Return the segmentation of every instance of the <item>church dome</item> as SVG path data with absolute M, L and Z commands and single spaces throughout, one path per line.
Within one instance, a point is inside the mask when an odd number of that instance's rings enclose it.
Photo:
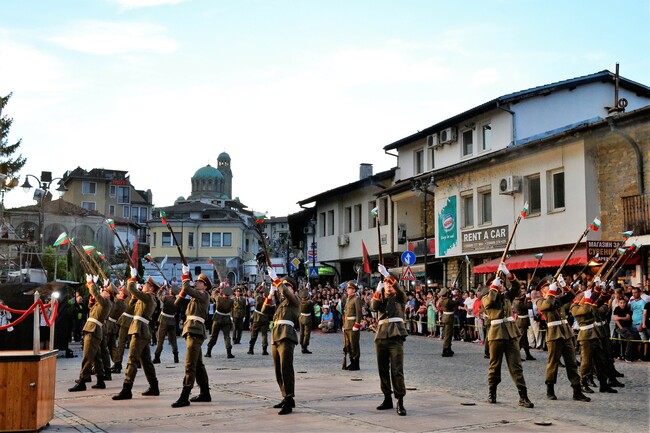
M 206 166 L 201 168 L 194 173 L 193 179 L 223 179 L 223 175 L 217 168 L 213 167 L 209 164 Z
M 224 152 L 222 152 L 218 157 L 218 161 L 225 161 L 229 162 L 231 159 L 228 153 Z

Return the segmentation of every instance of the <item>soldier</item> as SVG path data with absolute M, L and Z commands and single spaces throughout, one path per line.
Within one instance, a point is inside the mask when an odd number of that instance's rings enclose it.
M 89 316 L 83 329 L 83 344 L 82 367 L 76 385 L 68 389 L 69 392 L 86 391 L 86 382 L 89 382 L 92 369 L 94 363 L 95 370 L 97 377 L 97 381 L 93 388 L 102 389 L 106 388 L 103 377 L 104 369 L 100 351 L 100 346 L 103 334 L 104 323 L 109 315 L 110 311 L 110 294 L 104 291 L 100 292 L 97 287 L 98 276 L 94 275 L 86 274 L 87 287 L 92 296 L 89 302 L 90 307 Z
M 397 401 L 396 411 L 399 416 L 406 416 L 406 411 L 402 402 L 406 392 L 404 380 L 403 365 L 403 359 L 404 355 L 403 344 L 408 334 L 404 322 L 404 309 L 407 297 L 403 289 L 397 285 L 397 281 L 382 264 L 379 264 L 379 271 L 384 277 L 383 281 L 380 281 L 372 298 L 370 308 L 378 313 L 377 329 L 374 342 L 375 346 L 381 391 L 384 395 L 384 401 L 375 409 L 380 410 L 393 409 L 393 404 L 391 394 L 393 390 Z
M 151 334 L 149 323 L 156 306 L 156 293 L 160 288 L 150 276 L 145 283 L 141 291 L 137 286 L 136 278 L 138 274 L 136 269 L 131 266 L 131 277 L 127 283 L 127 289 L 132 296 L 137 299 L 135 306 L 133 320 L 128 332 L 131 338 L 124 383 L 121 392 L 111 398 L 115 400 L 132 399 L 132 388 L 137 372 L 138 361 L 143 369 L 149 385 L 148 389 L 141 394 L 145 396 L 159 396 L 158 382 L 154 365 L 151 359 L 150 348 Z
M 443 288 L 440 293 L 442 298 L 441 303 L 442 311 L 443 337 L 444 339 L 442 357 L 450 357 L 454 355 L 454 353 L 451 348 L 454 329 L 454 312 L 460 304 L 459 301 L 450 297 L 450 290 Z M 452 293 L 456 291 L 455 289 Z
M 254 353 L 254 346 L 260 331 L 262 335 L 262 355 L 269 355 L 267 350 L 268 344 L 268 336 L 270 317 L 272 317 L 275 311 L 275 305 L 265 305 L 265 299 L 266 301 L 264 286 L 260 285 L 257 289 L 255 309 L 253 313 L 253 321 L 251 333 L 251 338 L 249 344 L 249 349 L 248 354 L 253 355 Z M 263 307 L 265 312 L 261 312 Z
M 116 353 L 114 359 L 114 365 L 111 371 L 114 373 L 120 373 L 122 369 L 122 360 L 128 338 L 128 334 L 133 318 L 137 298 L 129 295 L 123 283 L 118 291 L 120 291 L 120 295 L 125 301 L 126 305 L 126 309 L 119 318 L 117 322 L 119 329 Z
M 114 365 L 109 371 L 114 372 L 115 367 L 114 367 L 118 360 L 117 355 L 117 344 L 118 338 L 121 328 L 118 323 L 120 318 L 127 308 L 123 291 L 118 291 L 111 282 L 111 286 L 114 293 L 114 302 L 108 319 L 113 329 L 108 341 L 108 348 L 110 352 L 110 357 Z M 110 360 L 109 363 L 104 366 L 106 368 L 110 368 Z M 121 364 L 121 357 L 120 362 Z
M 232 316 L 233 328 L 233 344 L 241 344 L 241 340 L 244 323 L 244 319 L 246 314 L 247 304 L 246 297 L 242 296 L 242 288 L 238 285 L 234 290 L 235 296 L 233 302 Z
M 114 302 L 115 288 L 108 278 L 104 283 L 102 295 L 106 292 L 108 294 L 107 298 L 110 304 L 109 314 L 104 323 L 102 339 L 100 346 L 100 354 L 104 371 L 103 372 L 104 381 L 108 381 L 112 380 L 111 369 L 111 341 L 114 346 L 116 329 L 116 319 L 112 317 L 114 308 Z
M 302 349 L 302 353 L 307 354 L 311 354 L 313 353 L 307 349 L 310 343 L 310 337 L 312 329 L 312 320 L 313 302 L 309 297 L 309 292 L 305 287 L 299 291 L 299 296 L 301 301 L 300 306 L 300 344 Z
M 345 369 L 355 371 L 360 369 L 359 363 L 360 359 L 360 347 L 359 343 L 360 339 L 360 326 L 362 319 L 362 303 L 357 293 L 358 287 L 351 280 L 347 284 L 347 300 L 345 304 L 343 318 L 344 348 L 344 352 L 350 355 L 350 363 Z
M 295 405 L 295 375 L 293 365 L 294 348 L 299 341 L 295 328 L 299 326 L 300 300 L 294 292 L 297 288 L 297 284 L 293 278 L 286 276 L 281 280 L 277 277 L 275 270 L 269 265 L 268 273 L 272 281 L 272 286 L 263 307 L 262 312 L 268 314 L 267 306 L 271 306 L 277 292 L 281 296 L 281 300 L 275 309 L 273 320 L 274 324 L 272 332 L 272 354 L 276 379 L 284 400 L 272 407 L 281 409 L 277 414 L 282 415 L 290 413 Z
M 224 282 L 220 284 L 220 293 L 216 290 L 212 293 L 212 297 L 215 301 L 215 316 L 214 314 L 210 340 L 207 346 L 207 350 L 205 357 L 211 357 L 211 352 L 217 341 L 221 330 L 223 333 L 225 346 L 227 353 L 227 358 L 234 358 L 232 351 L 232 346 L 230 332 L 232 326 L 231 315 L 234 302 L 232 298 L 233 292 L 231 288 L 226 286 Z
M 165 338 L 166 336 L 171 346 L 175 363 L 179 363 L 179 359 L 176 330 L 176 315 L 178 308 L 175 304 L 176 297 L 172 294 L 171 286 L 167 285 L 160 293 L 160 299 L 162 306 L 158 321 L 159 322 L 157 344 L 154 355 L 153 364 L 161 363 L 160 356 L 162 351 Z
M 543 279 L 537 286 L 538 291 L 534 292 L 534 300 L 538 309 L 545 317 L 547 321 L 547 331 L 546 336 L 548 351 L 548 360 L 546 372 L 547 398 L 551 400 L 557 400 L 555 393 L 554 386 L 557 381 L 557 375 L 560 358 L 563 358 L 568 378 L 573 389 L 573 400 L 589 402 L 590 398 L 586 397 L 581 390 L 580 378 L 578 371 L 573 340 L 573 331 L 566 318 L 565 310 L 563 306 L 571 302 L 575 296 L 570 289 L 562 296 L 558 296 L 558 283 L 549 284 L 549 280 Z M 565 284 L 563 278 L 560 274 L 558 281 L 564 290 Z
M 518 297 L 514 301 L 513 305 L 516 316 L 516 325 L 521 335 L 519 343 L 520 347 L 524 349 L 526 355 L 525 360 L 529 361 L 536 360 L 531 354 L 528 339 L 528 329 L 531 325 L 529 311 L 532 316 L 532 308 L 531 295 L 527 290 L 522 288 Z
M 481 299 L 482 303 L 490 320 L 490 325 L 488 333 L 490 363 L 489 364 L 488 377 L 489 395 L 487 400 L 491 403 L 496 403 L 496 393 L 497 387 L 501 380 L 501 366 L 504 355 L 512 378 L 516 385 L 520 395 L 519 406 L 533 409 L 534 405 L 528 398 L 521 360 L 521 356 L 518 342 L 520 338 L 519 332 L 515 325 L 511 310 L 511 302 L 519 293 L 521 285 L 515 276 L 508 271 L 505 264 L 501 263 L 498 270 L 506 275 L 511 284 L 511 288 L 507 291 L 498 276 L 491 282 L 488 294 Z
M 182 392 L 178 400 L 170 406 L 175 407 L 184 407 L 190 405 L 190 402 L 211 402 L 208 375 L 202 359 L 202 345 L 206 337 L 205 320 L 208 313 L 210 295 L 206 292 L 212 287 L 210 281 L 204 273 L 199 275 L 194 287 L 192 287 L 188 265 L 183 265 L 182 288 L 176 300 L 178 306 L 185 306 L 185 320 L 182 334 L 186 341 L 186 350 L 185 373 Z M 188 399 L 195 382 L 199 383 L 200 395 Z M 186 303 L 186 296 L 190 297 L 189 303 Z

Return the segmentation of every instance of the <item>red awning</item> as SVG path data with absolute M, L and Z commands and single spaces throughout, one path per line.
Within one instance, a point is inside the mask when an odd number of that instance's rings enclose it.
M 524 254 L 522 255 L 512 256 L 505 260 L 505 264 L 509 270 L 532 269 L 536 267 L 538 260 L 533 254 Z M 569 250 L 564 251 L 545 252 L 539 264 L 539 268 L 546 268 L 559 267 L 565 259 L 569 253 Z M 498 258 L 476 266 L 473 269 L 473 273 L 480 274 L 495 273 L 499 264 L 501 259 Z M 565 266 L 583 266 L 587 264 L 587 253 L 585 249 L 575 250 Z

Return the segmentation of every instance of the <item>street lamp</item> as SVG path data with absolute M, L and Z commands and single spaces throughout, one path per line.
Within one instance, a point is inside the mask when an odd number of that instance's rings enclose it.
M 59 180 L 57 189 L 56 190 L 61 195 L 69 190 L 65 186 L 61 177 L 56 178 L 52 178 L 52 173 L 49 171 L 42 171 L 40 178 L 30 174 L 26 174 L 24 183 L 21 186 L 26 193 L 33 187 L 29 182 L 28 178 L 31 177 L 38 183 L 38 187 L 34 193 L 34 200 L 39 201 L 39 242 L 40 250 L 43 251 L 43 240 L 44 200 L 49 192 L 50 188 L 54 180 Z
M 424 280 L 426 289 L 428 289 L 428 274 L 427 270 L 428 254 L 428 218 L 427 213 L 428 209 L 427 200 L 428 193 L 434 194 L 436 185 L 433 175 L 421 178 L 412 180 L 412 189 L 418 197 L 423 193 L 424 219 Z
M 312 242 L 311 246 L 312 256 L 312 268 L 316 270 L 316 244 L 315 240 L 316 236 L 316 230 L 317 222 L 315 214 L 309 222 L 309 225 L 311 229 L 312 233 Z M 310 272 L 309 271 L 308 276 L 312 273 Z

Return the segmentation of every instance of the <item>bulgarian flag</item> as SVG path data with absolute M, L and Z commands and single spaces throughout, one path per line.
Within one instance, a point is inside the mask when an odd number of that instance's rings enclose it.
M 113 230 L 115 229 L 115 223 L 113 219 L 106 219 L 106 222 L 110 229 Z
M 626 253 L 627 249 L 623 248 L 618 248 L 618 251 L 619 255 L 622 255 Z
M 259 224 L 263 224 L 265 222 L 266 218 L 266 214 L 254 214 L 255 219 L 255 223 Z
M 86 254 L 90 255 L 95 249 L 95 247 L 91 245 L 84 245 L 83 247 Z
M 147 253 L 144 257 L 144 259 L 148 261 L 152 261 L 152 257 L 150 253 Z
M 160 212 L 161 219 L 163 224 L 167 225 L 168 223 L 166 219 L 166 213 L 163 211 Z
M 213 264 L 214 266 L 214 264 L 213 260 L 211 256 L 208 257 L 208 262 L 209 264 Z
M 595 218 L 591 224 L 589 228 L 594 231 L 598 231 L 601 225 L 601 221 L 597 218 Z
M 371 210 L 371 214 L 373 217 L 374 218 L 378 219 L 379 217 L 379 211 L 378 207 L 376 207 Z
M 527 200 L 524 205 L 524 207 L 521 212 L 521 217 L 525 219 L 529 212 L 529 206 Z
M 68 235 L 64 232 L 59 235 L 59 236 L 56 240 L 53 245 L 55 247 L 59 246 L 64 245 L 70 242 Z
M 465 255 L 465 260 L 467 264 L 467 265 L 471 266 L 471 262 L 468 256 L 469 255 Z
M 534 255 L 535 258 L 539 260 L 544 256 L 544 253 L 538 253 Z
M 101 259 L 105 259 L 105 255 L 99 251 L 97 251 L 97 253 Z
M 631 231 L 626 231 L 621 233 L 626 241 L 628 239 L 633 235 L 633 230 L 629 230 Z
M 634 252 L 638 249 L 638 245 L 633 243 L 629 248 L 629 251 L 633 253 Z

